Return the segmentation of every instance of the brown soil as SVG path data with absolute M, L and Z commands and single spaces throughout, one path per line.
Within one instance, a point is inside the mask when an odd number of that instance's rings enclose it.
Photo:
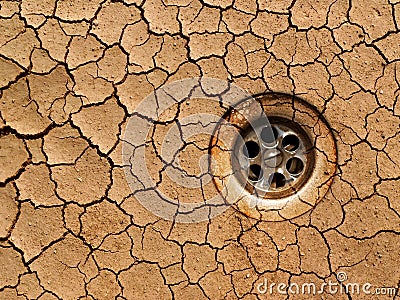
M 396 0 L 299 0 L 295 1 L 249 0 L 89 0 L 5 0 L 0 5 L 0 299 L 247 299 L 397 299 L 395 295 L 385 296 L 345 293 L 333 295 L 327 291 L 314 295 L 280 295 L 275 286 L 273 295 L 260 293 L 259 287 L 262 282 L 292 284 L 338 282 L 339 274 L 348 276 L 346 282 L 372 284 L 371 293 L 382 287 L 398 287 L 400 283 L 400 105 L 400 2 Z M 333 130 L 338 148 L 337 174 L 329 191 L 315 207 L 300 217 L 280 222 L 266 222 L 248 218 L 232 207 L 214 218 L 197 223 L 182 224 L 165 220 L 144 209 L 126 182 L 122 155 L 123 133 L 128 117 L 147 95 L 163 84 L 200 75 L 232 82 L 253 94 L 271 91 L 299 95 L 321 111 Z M 147 142 L 149 170 L 163 192 L 180 201 L 198 202 L 217 193 L 211 183 L 194 189 L 177 186 L 166 175 L 159 177 L 161 162 L 158 149 L 171 121 L 199 111 L 223 116 L 224 108 L 193 101 L 167 112 Z M 201 176 L 203 170 L 197 162 L 207 151 L 208 139 L 202 136 L 179 140 L 187 146 L 179 153 L 180 165 L 188 174 Z

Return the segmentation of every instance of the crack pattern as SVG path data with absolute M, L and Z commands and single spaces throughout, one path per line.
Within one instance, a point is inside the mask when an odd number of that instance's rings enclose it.
M 375 287 L 400 287 L 400 204 L 399 200 L 400 64 L 400 2 L 393 0 L 284 0 L 280 1 L 264 0 L 12 0 L 0 2 L 0 176 L 0 299 L 190 299 L 264 299 L 256 288 L 264 279 L 288 284 L 293 283 L 337 281 L 337 272 L 346 272 L 351 282 L 369 282 Z M 197 202 L 208 199 L 217 192 L 197 161 L 208 152 L 209 137 L 185 135 L 193 124 L 182 120 L 190 114 L 202 112 L 223 115 L 227 109 L 220 100 L 213 103 L 195 99 L 178 102 L 159 117 L 146 141 L 131 146 L 133 151 L 148 151 L 147 159 L 155 186 L 149 186 L 134 173 L 136 191 L 132 192 L 125 179 L 125 170 L 129 169 L 122 158 L 123 136 L 127 121 L 143 98 L 169 82 L 200 76 L 218 78 L 241 87 L 252 94 L 274 91 L 304 97 L 321 112 L 331 125 L 338 147 L 337 173 L 329 191 L 315 207 L 300 217 L 280 222 L 268 222 L 250 219 L 231 208 L 216 217 L 199 223 L 185 224 L 161 219 L 145 209 L 136 198 L 138 193 L 156 188 L 180 202 Z M 198 188 L 177 187 L 168 175 L 171 170 L 180 171 L 200 183 Z M 169 142 L 182 146 L 167 159 L 163 153 L 163 139 L 173 126 L 180 128 L 176 139 Z M 346 293 L 340 299 L 364 299 L 362 295 Z M 276 299 L 300 299 L 293 295 L 274 295 Z M 339 299 L 324 292 L 323 299 Z M 162 111 L 156 98 L 153 110 Z M 204 127 L 216 125 L 211 122 L 198 124 Z M 312 130 L 319 136 L 317 122 Z M 294 115 L 304 113 L 294 108 Z

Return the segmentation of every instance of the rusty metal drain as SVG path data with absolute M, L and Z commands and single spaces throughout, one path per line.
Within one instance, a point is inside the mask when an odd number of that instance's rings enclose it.
M 248 216 L 259 219 L 270 221 L 276 221 L 294 218 L 310 210 L 326 193 L 331 183 L 336 170 L 337 151 L 335 141 L 327 123 L 317 110 L 301 99 L 288 95 L 271 93 L 258 96 L 254 99 L 241 102 L 227 113 L 223 118 L 232 126 L 238 129 L 236 136 L 231 139 L 230 148 L 221 142 L 221 137 L 232 133 L 224 124 L 218 126 L 211 143 L 210 153 L 213 159 L 214 180 L 218 189 L 222 190 L 229 181 L 229 190 L 226 195 L 228 203 L 234 203 L 235 207 Z M 247 104 L 248 101 L 256 102 L 260 109 L 255 108 L 254 104 Z

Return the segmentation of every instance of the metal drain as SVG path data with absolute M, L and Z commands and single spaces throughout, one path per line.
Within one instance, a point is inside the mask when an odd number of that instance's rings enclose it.
M 247 184 L 253 187 L 255 192 L 260 195 L 276 198 L 293 193 L 307 180 L 314 166 L 314 153 L 310 139 L 306 132 L 297 124 L 287 119 L 281 118 L 269 117 L 269 124 L 263 124 L 260 122 L 256 122 L 257 128 L 248 127 L 244 132 L 244 136 L 238 138 L 234 149 L 235 153 L 236 162 L 240 167 L 242 179 L 247 177 Z
M 221 191 L 228 181 L 230 192 L 226 195 L 228 203 L 234 203 L 235 207 L 248 216 L 269 221 L 276 221 L 290 219 L 300 215 L 311 209 L 326 194 L 336 170 L 336 163 L 337 157 L 335 141 L 327 123 L 316 109 L 301 99 L 288 95 L 272 93 L 255 97 L 256 102 L 260 109 L 251 104 L 254 99 L 241 102 L 227 113 L 223 118 L 238 130 L 229 147 L 220 142 L 220 137 L 230 135 L 233 130 L 227 130 L 227 126 L 221 124 L 217 129 L 211 144 L 210 153 L 213 158 L 214 182 Z

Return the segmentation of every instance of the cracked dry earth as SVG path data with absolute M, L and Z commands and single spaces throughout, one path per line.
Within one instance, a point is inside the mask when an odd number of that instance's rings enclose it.
M 400 279 L 400 129 L 400 42 L 400 1 L 396 0 L 200 0 L 120 0 L 23 0 L 0 2 L 0 299 L 266 299 L 374 299 L 399 297 L 344 293 L 309 295 L 262 294 L 256 287 L 264 281 L 289 284 L 338 282 L 336 275 L 345 271 L 349 282 L 369 283 L 374 287 L 398 287 Z M 184 224 L 164 220 L 143 208 L 126 182 L 121 152 L 124 126 L 140 101 L 160 86 L 177 80 L 199 76 L 213 77 L 234 83 L 252 94 L 274 91 L 301 96 L 322 112 L 334 132 L 338 149 L 337 172 L 330 190 L 316 206 L 304 215 L 283 222 L 266 222 L 248 218 L 232 207 L 216 217 L 203 222 Z M 209 112 L 223 116 L 226 107 L 193 101 L 175 111 L 171 110 L 170 122 L 159 122 L 147 141 L 154 154 L 158 145 L 156 141 L 167 125 L 177 121 L 186 112 Z M 197 158 L 207 152 L 208 137 L 183 141 L 186 147 L 180 152 L 181 166 L 189 174 L 199 174 Z M 213 191 L 178 187 L 161 172 L 159 188 L 184 201 L 199 201 Z M 150 167 L 156 174 L 162 162 L 155 154 L 148 159 Z

